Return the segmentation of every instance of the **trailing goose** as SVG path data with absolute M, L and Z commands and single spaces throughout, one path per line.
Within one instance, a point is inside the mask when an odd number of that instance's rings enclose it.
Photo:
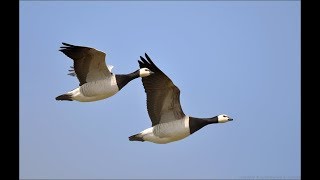
M 152 61 L 146 53 L 145 55 L 146 59 L 140 56 L 141 61 L 138 60 L 140 68 L 147 68 L 154 72 L 154 75 L 148 77 L 142 78 L 143 85 L 147 96 L 147 108 L 149 116 L 152 122 L 152 127 L 146 129 L 137 134 L 128 137 L 130 141 L 147 141 L 160 144 L 170 143 L 171 142 L 180 140 L 192 134 L 208 124 L 219 123 L 223 123 L 234 120 L 227 115 L 223 114 L 209 118 L 198 118 L 185 115 L 181 107 L 180 100 L 180 91 L 178 87 L 174 85 L 170 78 L 163 73 Z
M 112 67 L 111 65 L 107 66 L 105 60 L 106 55 L 105 53 L 93 48 L 73 45 L 65 43 L 62 43 L 63 45 L 59 51 L 63 53 L 74 61 L 74 65 L 70 71 L 69 75 L 77 77 L 80 83 L 78 88 L 56 97 L 56 100 L 61 100 L 87 102 L 95 101 L 104 99 L 112 96 L 118 92 L 128 83 L 132 80 L 139 77 L 146 77 L 154 73 L 147 68 L 142 68 L 131 73 L 127 74 L 115 74 L 111 72 Z

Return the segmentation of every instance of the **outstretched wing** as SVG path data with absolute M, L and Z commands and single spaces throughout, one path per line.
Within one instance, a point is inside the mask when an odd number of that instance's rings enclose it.
M 77 46 L 65 43 L 62 43 L 63 45 L 59 51 L 63 52 L 63 53 L 74 61 L 74 65 L 69 71 L 69 75 L 73 75 L 74 76 L 76 75 L 80 83 L 79 86 L 87 82 L 89 82 L 104 79 L 111 75 L 111 73 L 107 67 L 106 64 L 105 60 L 106 54 L 93 48 L 80 46 Z
M 152 126 L 162 123 L 168 122 L 180 119 L 185 116 L 181 107 L 180 102 L 180 91 L 178 87 L 174 85 L 170 78 L 163 73 L 152 61 L 146 53 L 145 55 L 146 59 L 140 56 L 140 60 L 138 61 L 140 68 L 147 68 L 154 72 L 153 75 L 142 78 L 143 85 L 147 96 L 147 108 L 149 116 L 152 122 Z

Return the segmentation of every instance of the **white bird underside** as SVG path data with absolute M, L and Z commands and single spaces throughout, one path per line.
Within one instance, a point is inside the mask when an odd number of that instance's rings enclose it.
M 190 135 L 189 124 L 189 118 L 190 117 L 186 116 L 184 118 L 177 120 L 165 123 L 162 123 L 149 128 L 141 132 L 140 133 L 144 140 L 159 144 L 165 144 L 171 142 L 180 140 Z
M 72 95 L 72 99 L 75 100 L 82 102 L 88 102 L 100 100 L 110 97 L 117 93 L 119 91 L 118 87 L 116 83 L 116 80 L 114 75 L 113 75 L 107 79 L 90 82 L 86 83 L 79 87 L 67 93 L 68 94 Z

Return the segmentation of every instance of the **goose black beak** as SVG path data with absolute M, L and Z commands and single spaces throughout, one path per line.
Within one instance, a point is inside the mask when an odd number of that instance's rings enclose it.
M 150 75 L 154 74 L 154 72 L 152 71 L 150 71 Z
M 231 118 L 229 118 L 229 121 L 233 121 L 233 119 Z

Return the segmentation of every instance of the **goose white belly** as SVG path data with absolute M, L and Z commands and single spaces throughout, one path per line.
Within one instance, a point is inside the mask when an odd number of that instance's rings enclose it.
M 190 135 L 189 122 L 189 118 L 190 117 L 186 116 L 182 119 L 156 125 L 141 132 L 141 136 L 142 135 L 144 140 L 160 144 L 163 144 L 171 142 L 180 140 Z
M 119 89 L 116 82 L 115 76 L 114 75 L 106 79 L 89 82 L 88 82 L 84 84 L 78 88 L 70 92 L 72 95 L 73 100 L 75 100 L 83 102 L 87 102 L 101 100 L 112 96 L 117 93 Z

